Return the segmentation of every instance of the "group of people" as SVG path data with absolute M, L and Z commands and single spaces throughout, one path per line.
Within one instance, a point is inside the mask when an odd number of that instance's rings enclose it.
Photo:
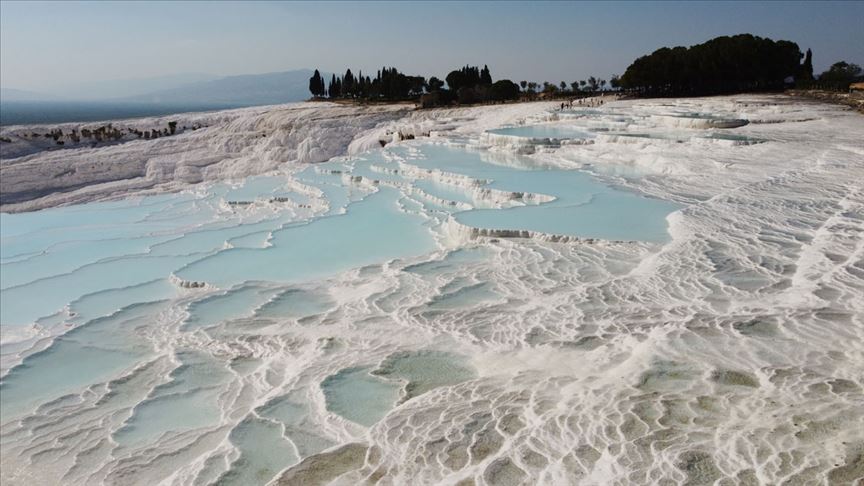
M 593 98 L 579 99 L 577 104 L 580 106 L 595 107 L 604 105 L 604 100 L 600 98 L 594 97 Z M 572 99 L 566 102 L 562 102 L 560 108 L 563 112 L 566 106 L 568 109 L 573 108 L 575 100 Z

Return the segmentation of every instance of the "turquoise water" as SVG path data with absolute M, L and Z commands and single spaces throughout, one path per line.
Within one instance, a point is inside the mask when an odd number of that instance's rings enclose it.
M 542 167 L 529 171 L 530 163 L 514 164 L 510 158 L 503 159 L 501 164 L 495 164 L 495 156 L 437 145 L 424 147 L 425 159 L 412 160 L 417 166 L 468 175 L 477 179 L 492 180 L 488 187 L 505 191 L 538 193 L 556 197 L 553 202 L 502 209 L 474 209 L 456 214 L 456 219 L 466 225 L 481 228 L 526 230 L 590 238 L 660 242 L 668 239 L 665 217 L 680 206 L 665 201 L 643 197 L 605 185 L 586 172 L 570 170 L 556 170 Z M 429 192 L 447 198 L 454 189 L 438 191 L 433 183 L 423 187 Z
M 228 381 L 230 375 L 220 361 L 204 353 L 184 351 L 176 354 L 181 365 L 173 371 L 168 382 L 154 389 L 141 404 L 137 406 L 125 425 L 113 435 L 113 439 L 122 446 L 128 447 L 145 444 L 154 441 L 164 434 L 174 433 L 190 429 L 217 425 L 222 414 L 218 402 L 220 386 Z
M 59 398 L 80 388 L 116 378 L 123 372 L 132 368 L 153 352 L 152 345 L 134 338 L 135 327 L 143 324 L 167 305 L 166 301 L 156 303 L 132 305 L 106 317 L 95 319 L 58 337 L 48 349 L 31 355 L 24 360 L 21 366 L 14 368 L 5 376 L 0 384 L 0 421 L 6 422 L 8 418 L 17 416 L 30 408 Z
M 406 401 L 439 387 L 453 385 L 467 381 L 475 377 L 475 373 L 467 363 L 465 358 L 451 353 L 434 351 L 419 351 L 398 353 L 387 357 L 373 373 L 375 375 L 398 380 L 404 383 L 402 401 Z
M 284 434 L 293 444 L 301 457 L 305 457 L 331 447 L 334 443 L 331 439 L 327 439 L 321 431 L 309 426 L 312 422 L 312 410 L 307 399 L 299 394 L 295 393 L 276 397 L 255 411 L 259 416 L 267 420 L 268 427 L 284 430 Z
M 582 129 L 554 124 L 540 124 L 538 125 L 528 125 L 495 129 L 487 131 L 494 134 L 531 138 L 546 138 L 555 140 L 572 139 L 584 139 L 591 138 L 593 135 L 589 132 Z
M 344 369 L 326 378 L 321 384 L 321 388 L 324 393 L 328 410 L 358 424 L 369 426 L 373 425 L 385 415 L 397 402 L 400 396 L 400 386 L 398 382 L 383 379 L 370 374 L 372 367 L 357 367 Z
M 295 225 L 273 232 L 272 247 L 261 249 L 237 248 L 225 250 L 214 255 L 194 262 L 177 272 L 178 277 L 188 280 L 209 282 L 222 287 L 248 280 L 264 280 L 280 282 L 297 282 L 327 275 L 372 263 L 386 261 L 393 258 L 423 255 L 436 248 L 431 233 L 424 227 L 422 218 L 400 211 L 396 203 L 402 197 L 396 189 L 384 187 L 380 191 L 350 206 L 346 214 L 323 217 L 305 224 Z
M 244 421 L 235 428 L 230 435 L 230 442 L 240 450 L 240 456 L 232 465 L 231 471 L 219 478 L 216 484 L 223 485 L 234 485 L 243 486 L 253 484 L 265 484 L 279 472 L 289 465 L 296 463 L 299 459 L 296 449 L 290 441 L 282 435 L 281 427 L 266 420 L 251 418 Z
M 25 325 L 42 316 L 56 312 L 69 303 L 84 295 L 106 290 L 133 286 L 160 278 L 166 278 L 176 268 L 199 259 L 203 255 L 187 255 L 189 256 L 152 257 L 148 256 L 126 257 L 88 264 L 72 272 L 49 278 L 44 278 L 3 290 L 3 303 L 0 318 L 4 325 Z
M 630 138 L 638 138 L 662 140 L 679 143 L 685 143 L 694 140 L 715 140 L 732 142 L 737 145 L 749 145 L 766 142 L 764 139 L 755 138 L 744 135 L 732 133 L 719 133 L 695 134 L 684 132 L 654 132 L 650 133 L 644 132 L 609 132 L 608 135 Z
M 654 242 L 662 242 L 668 239 L 666 228 L 656 223 L 678 207 L 665 201 L 638 197 L 627 193 L 601 191 L 593 194 L 589 201 L 579 201 L 584 192 L 571 198 L 571 193 L 553 202 L 539 206 L 516 207 L 503 210 L 475 210 L 457 215 L 457 220 L 467 225 L 480 228 L 528 230 L 551 234 L 573 235 L 578 237 L 617 240 L 638 240 Z M 545 175 L 554 178 L 553 174 Z
M 326 295 L 302 289 L 289 289 L 280 293 L 254 311 L 257 317 L 272 318 L 291 318 L 298 319 L 323 312 L 332 307 L 333 301 Z
M 275 292 L 269 292 L 253 287 L 242 287 L 223 294 L 218 294 L 192 303 L 188 308 L 189 316 L 184 325 L 184 329 L 206 328 L 229 320 L 252 315 L 256 307 L 265 303 Z
M 377 368 L 366 366 L 347 368 L 327 377 L 320 385 L 325 397 L 328 410 L 356 423 L 368 426 L 375 424 L 391 409 L 401 403 L 440 387 L 453 385 L 475 378 L 475 373 L 463 357 L 451 353 L 434 351 L 396 353 L 387 357 Z

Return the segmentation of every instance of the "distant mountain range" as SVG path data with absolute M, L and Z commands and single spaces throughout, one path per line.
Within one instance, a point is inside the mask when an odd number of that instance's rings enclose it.
M 51 92 L 72 101 L 89 101 L 94 100 L 103 101 L 128 98 L 160 90 L 170 89 L 182 86 L 218 79 L 222 76 L 204 73 L 181 73 L 177 74 L 154 77 L 98 81 L 86 83 L 78 83 L 66 84 Z
M 0 101 L 4 102 L 11 101 L 15 102 L 22 101 L 56 101 L 58 97 L 49 94 L 11 88 L 0 88 Z
M 299 101 L 309 99 L 308 81 L 314 71 L 307 69 L 281 72 L 221 77 L 199 73 L 190 73 L 159 77 L 97 82 L 64 86 L 49 93 L 6 88 L 0 89 L 0 98 L 3 102 L 36 101 L 68 102 L 133 103 L 160 105 L 191 105 L 248 106 L 274 104 Z
M 125 98 L 129 101 L 164 104 L 186 103 L 197 104 L 251 105 L 265 105 L 299 101 L 307 99 L 311 96 L 308 87 L 313 71 L 306 69 L 262 74 L 230 76 L 208 81 L 193 83 L 174 88 L 160 90 L 138 96 Z

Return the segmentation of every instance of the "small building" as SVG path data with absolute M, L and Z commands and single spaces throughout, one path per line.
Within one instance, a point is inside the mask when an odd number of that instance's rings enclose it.
M 850 84 L 849 89 L 851 91 L 864 91 L 864 82 L 856 82 L 858 83 L 854 83 Z

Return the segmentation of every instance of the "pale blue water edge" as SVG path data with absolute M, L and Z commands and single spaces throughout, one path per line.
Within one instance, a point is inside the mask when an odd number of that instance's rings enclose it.
M 536 125 L 529 125 L 501 128 L 487 131 L 494 134 L 537 139 L 551 139 L 555 140 L 574 139 L 587 139 L 593 136 L 591 133 L 583 129 L 555 124 L 540 124 Z
M 514 229 L 601 239 L 661 242 L 668 238 L 665 217 L 680 206 L 666 201 L 644 197 L 600 183 L 595 177 L 583 171 L 550 169 L 530 170 L 530 162 L 515 164 L 508 159 L 508 165 L 495 164 L 495 157 L 486 153 L 460 150 L 441 145 L 424 147 L 423 152 L 426 158 L 411 160 L 419 166 L 467 175 L 477 179 L 492 180 L 488 187 L 506 191 L 525 192 L 554 196 L 555 200 L 549 203 L 501 209 L 475 209 L 457 214 L 455 219 L 469 226 L 496 229 Z

